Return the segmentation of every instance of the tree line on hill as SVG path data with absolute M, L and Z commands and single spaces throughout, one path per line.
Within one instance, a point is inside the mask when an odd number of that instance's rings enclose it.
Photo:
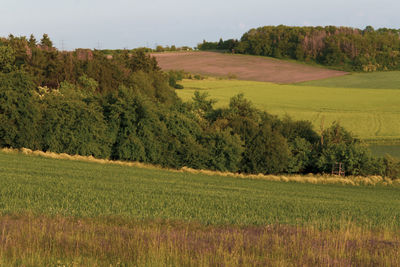
M 240 40 L 229 39 L 224 41 L 221 38 L 219 42 L 204 42 L 198 45 L 198 50 L 225 50 L 237 53 L 266 56 L 284 59 L 293 59 L 301 61 L 308 61 L 348 71 L 361 71 L 400 70 L 400 30 L 394 29 L 381 28 L 376 30 L 372 27 L 368 26 L 363 30 L 355 28 L 330 26 L 322 27 L 293 27 L 281 25 L 279 26 L 265 26 L 250 30 L 242 35 Z
M 91 155 L 98 158 L 145 162 L 172 168 L 188 167 L 202 169 L 248 173 L 330 173 L 335 162 L 341 162 L 345 165 L 347 174 L 360 175 L 378 174 L 395 178 L 399 176 L 400 165 L 392 158 L 373 158 L 367 148 L 338 124 L 334 124 L 320 134 L 314 131 L 309 121 L 294 121 L 288 117 L 282 119 L 257 109 L 241 95 L 234 96 L 226 108 L 214 108 L 215 101 L 197 92 L 190 103 L 181 101 L 170 86 L 170 76 L 161 71 L 155 59 L 139 51 L 119 55 L 109 59 L 99 51 L 81 50 L 70 52 L 61 52 L 54 48 L 46 34 L 39 43 L 32 37 L 30 38 L 12 36 L 0 39 L 0 147 L 26 148 L 70 154 Z
M 178 47 L 174 45 L 168 46 L 157 45 L 155 49 L 147 47 L 140 47 L 132 49 L 107 49 L 97 50 L 100 52 L 105 55 L 109 57 L 117 56 L 126 53 L 145 52 L 145 53 L 164 52 L 172 52 L 189 51 L 193 51 L 193 48 L 188 46 L 184 46 Z

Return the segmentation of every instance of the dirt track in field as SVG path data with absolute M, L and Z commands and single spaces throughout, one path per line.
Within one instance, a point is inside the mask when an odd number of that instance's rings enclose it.
M 179 52 L 173 53 L 170 52 L 166 53 L 156 53 L 152 54 L 157 60 L 161 68 L 165 70 L 184 70 L 191 73 L 195 73 L 213 76 L 227 76 L 233 73 L 238 79 L 279 83 L 291 83 L 315 80 L 345 75 L 347 72 L 338 71 L 320 68 L 263 57 L 227 54 L 212 52 Z

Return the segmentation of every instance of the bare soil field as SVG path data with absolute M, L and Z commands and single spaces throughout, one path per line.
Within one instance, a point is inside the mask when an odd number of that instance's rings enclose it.
M 244 55 L 227 54 L 214 52 L 169 52 L 167 53 L 156 53 L 150 54 L 156 58 L 161 68 L 165 70 L 182 70 L 193 73 L 214 76 L 222 76 L 235 75 L 237 79 L 279 83 L 283 84 L 316 80 L 345 75 L 348 72 L 337 71 L 284 61 L 270 58 Z

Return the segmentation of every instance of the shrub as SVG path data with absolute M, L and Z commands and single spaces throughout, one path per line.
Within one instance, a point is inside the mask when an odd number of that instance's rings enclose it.
M 389 155 L 385 155 L 384 159 L 383 160 L 385 175 L 387 177 L 394 179 L 399 179 L 400 177 L 400 160 L 394 158 Z
M 24 73 L 19 71 L 5 74 L 0 73 L 0 147 L 11 147 L 18 148 L 25 147 L 35 149 L 40 149 L 38 129 L 38 122 L 40 119 L 40 112 L 33 96 L 34 86 L 31 78 Z
M 184 89 L 184 86 L 180 84 L 177 84 L 173 87 L 176 89 Z

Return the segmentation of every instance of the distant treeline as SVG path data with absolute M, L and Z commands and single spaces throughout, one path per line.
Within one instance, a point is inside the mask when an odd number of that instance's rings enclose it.
M 399 163 L 390 158 L 374 158 L 367 148 L 336 123 L 319 134 L 314 131 L 309 121 L 294 121 L 289 118 L 282 119 L 257 109 L 240 94 L 232 98 L 228 107 L 215 109 L 213 101 L 204 94 L 196 93 L 191 103 L 182 102 L 169 85 L 169 76 L 160 70 L 155 59 L 141 52 L 123 53 L 110 59 L 98 51 L 82 50 L 71 52 L 61 52 L 54 49 L 46 34 L 39 43 L 32 38 L 16 37 L 2 38 L 0 44 L 0 147 L 26 148 L 72 154 L 89 155 L 101 158 L 146 162 L 172 168 L 187 166 L 191 168 L 250 173 L 314 173 L 331 172 L 334 162 L 343 162 L 347 174 L 363 175 L 376 174 L 394 177 L 399 175 Z
M 280 25 L 281 26 L 267 26 L 249 30 L 238 40 L 231 39 L 223 41 L 222 39 L 218 42 L 204 42 L 198 45 L 199 50 L 226 50 L 237 53 L 266 56 L 287 59 L 293 59 L 301 61 L 309 61 L 328 66 L 350 71 L 359 71 L 400 70 L 400 30 L 383 28 L 376 30 L 372 27 L 368 26 L 363 30 L 355 28 L 330 26 L 322 27 L 292 27 Z
M 126 53 L 144 52 L 148 53 L 157 52 L 171 52 L 188 51 L 192 51 L 193 49 L 192 47 L 186 46 L 177 47 L 174 45 L 168 46 L 157 45 L 155 49 L 146 47 L 140 47 L 132 49 L 108 49 L 98 50 L 102 53 L 109 56 L 120 55 Z

